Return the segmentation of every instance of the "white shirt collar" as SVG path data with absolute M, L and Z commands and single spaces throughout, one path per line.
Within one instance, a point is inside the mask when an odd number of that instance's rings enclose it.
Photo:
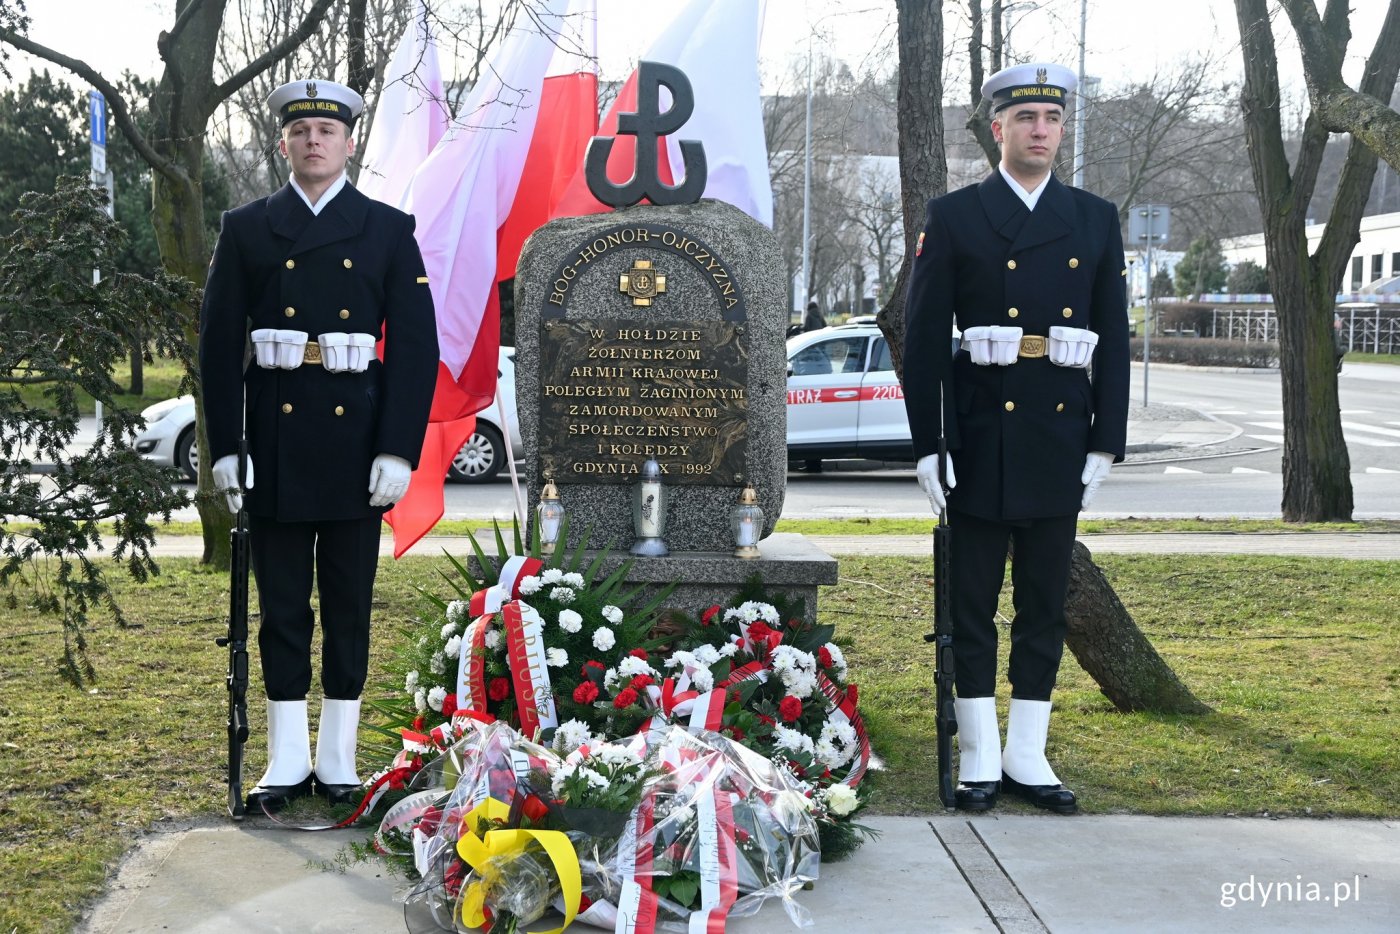
M 1036 188 L 1028 192 L 1010 174 L 1002 164 L 998 164 L 999 171 L 1012 190 L 1026 205 L 1029 211 L 1034 209 L 1052 174 L 1048 172 Z
M 343 171 L 341 176 L 324 191 L 317 202 L 313 204 L 307 195 L 297 182 L 294 175 L 289 177 L 289 183 L 314 215 L 319 215 L 320 211 L 337 195 L 348 182 L 348 173 Z

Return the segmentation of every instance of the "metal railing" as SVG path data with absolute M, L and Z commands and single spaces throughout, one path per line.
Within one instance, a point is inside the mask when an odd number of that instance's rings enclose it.
M 1381 309 L 1341 309 L 1339 342 L 1347 351 L 1383 354 L 1400 354 L 1400 317 L 1393 312 L 1383 313 Z M 1235 341 L 1278 341 L 1278 322 L 1274 310 L 1236 309 L 1217 309 L 1212 312 L 1211 336 Z

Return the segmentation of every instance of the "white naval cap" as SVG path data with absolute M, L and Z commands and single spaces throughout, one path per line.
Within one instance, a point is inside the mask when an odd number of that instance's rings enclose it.
M 1038 102 L 1056 103 L 1065 106 L 1069 95 L 1074 91 L 1077 85 L 1077 76 L 1072 70 L 1061 65 L 1050 63 L 1029 63 L 1009 67 L 995 73 L 986 80 L 981 89 L 983 97 L 992 100 L 992 112 L 995 113 L 1015 103 Z
M 361 95 L 345 85 L 318 79 L 302 79 L 279 86 L 267 99 L 267 105 L 283 126 L 294 120 L 311 117 L 339 119 L 352 127 L 363 109 L 364 101 Z

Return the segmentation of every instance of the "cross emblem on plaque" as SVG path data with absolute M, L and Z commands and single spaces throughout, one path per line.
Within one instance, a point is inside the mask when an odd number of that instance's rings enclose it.
M 657 295 L 666 292 L 666 275 L 658 274 L 653 268 L 650 260 L 636 260 L 631 270 L 620 275 L 619 290 L 632 298 L 634 306 L 650 306 Z

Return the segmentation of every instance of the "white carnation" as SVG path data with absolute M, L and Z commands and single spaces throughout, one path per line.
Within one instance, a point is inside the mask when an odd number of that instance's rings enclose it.
M 591 752 L 593 756 L 607 765 L 615 768 L 622 767 L 640 767 L 643 763 L 639 756 L 624 746 L 616 744 L 607 744 Z
M 427 698 L 427 692 L 422 688 L 417 688 L 414 693 L 414 700 L 415 708 L 418 713 L 424 713 L 428 709 Z
M 462 637 L 455 635 L 448 640 L 443 649 L 443 653 L 446 658 L 457 658 L 460 652 L 462 643 Z
M 575 633 L 579 632 L 582 626 L 582 616 L 576 611 L 565 609 L 560 612 L 558 619 L 558 623 L 561 629 L 569 633 Z
M 440 653 L 435 653 L 432 657 L 430 663 L 430 670 L 433 675 L 441 675 L 445 673 L 447 666 L 447 661 L 444 655 Z
M 557 729 L 553 741 L 554 748 L 561 753 L 567 755 L 589 740 L 590 732 L 587 724 L 577 719 L 572 719 L 563 723 Z
M 468 616 L 470 607 L 467 602 L 460 600 L 453 600 L 448 605 L 446 611 L 446 616 L 451 624 L 456 625 L 464 623 Z M 445 629 L 443 637 L 445 639 L 449 634 Z
M 442 640 L 448 640 L 457 630 L 459 624 L 450 621 L 442 627 L 440 636 Z M 454 601 L 449 607 L 449 616 L 451 613 L 451 607 L 461 601 Z
M 721 656 L 719 651 L 714 646 L 707 644 L 702 644 L 695 649 L 693 654 L 698 661 L 702 664 L 708 666 L 713 664 L 719 660 Z
M 860 802 L 854 790 L 844 783 L 838 783 L 831 786 L 822 793 L 825 803 L 826 809 L 832 814 L 839 817 L 848 815 L 854 811 Z
M 520 579 L 517 584 L 517 588 L 520 594 L 527 596 L 537 593 L 542 587 L 541 577 L 530 575 Z
M 722 646 L 718 651 L 720 656 L 725 657 L 731 657 L 737 653 L 738 647 L 736 642 L 730 642 Z
M 620 675 L 616 668 L 608 668 L 604 674 L 604 688 L 610 693 L 614 692 L 617 688 L 620 682 Z
M 616 642 L 615 635 L 612 630 L 606 627 L 599 627 L 593 632 L 592 639 L 592 643 L 594 647 L 600 651 L 607 651 L 613 648 Z
M 843 677 L 847 669 L 847 662 L 841 649 L 833 643 L 829 642 L 823 646 L 828 652 L 832 661 L 833 668 L 839 677 Z
M 562 575 L 561 582 L 576 589 L 583 589 L 585 582 L 581 574 L 574 572 L 570 572 Z
M 407 673 L 405 681 L 405 693 L 412 695 L 417 688 L 420 678 L 420 674 L 416 669 Z
M 779 618 L 777 611 L 771 604 L 755 601 L 747 601 L 736 608 L 727 609 L 724 615 L 725 621 L 738 620 L 746 624 L 750 624 L 760 619 L 772 626 L 778 626 Z
M 564 576 L 564 572 L 558 568 L 549 568 L 541 575 L 541 579 L 544 584 L 555 584 L 560 582 Z
M 645 674 L 655 677 L 657 673 L 647 662 L 634 656 L 629 655 L 621 660 L 618 666 L 619 673 L 623 676 L 629 678 Z
M 798 752 L 813 753 L 814 745 L 810 737 L 809 737 L 799 731 L 780 725 L 775 725 L 773 734 L 774 744 L 777 748 Z
M 604 618 L 612 625 L 617 625 L 621 623 L 624 617 L 623 611 L 619 608 L 613 605 L 607 605 L 602 608 L 601 613 Z
M 576 591 L 570 587 L 564 586 L 556 586 L 549 592 L 549 598 L 555 602 L 567 605 L 572 603 L 576 596 Z
M 501 631 L 497 629 L 490 629 L 485 634 L 483 638 L 484 647 L 492 651 L 499 649 L 502 643 L 503 639 Z
M 701 667 L 691 671 L 692 683 L 695 689 L 703 693 L 711 691 L 714 687 L 714 679 L 712 674 L 707 668 Z
M 563 648 L 549 648 L 546 652 L 547 665 L 550 667 L 565 667 L 568 663 L 568 654 Z
M 439 686 L 435 686 L 428 692 L 427 699 L 427 705 L 434 711 L 441 712 L 444 701 L 447 695 L 447 691 L 443 688 Z

